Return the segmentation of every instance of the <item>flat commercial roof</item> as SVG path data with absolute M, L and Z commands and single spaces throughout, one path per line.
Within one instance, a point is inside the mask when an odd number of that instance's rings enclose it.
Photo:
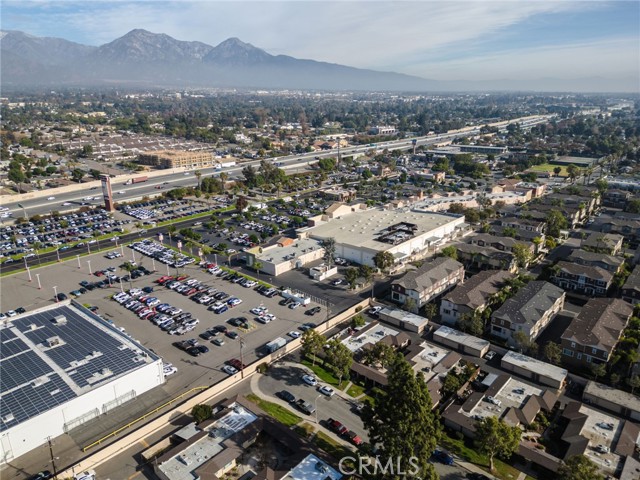
M 447 326 L 441 326 L 434 334 L 434 338 L 438 338 L 446 339 L 450 341 L 454 341 L 460 344 L 473 348 L 477 350 L 481 350 L 491 345 L 490 342 L 486 340 L 473 336 L 467 334 Z
M 464 217 L 431 212 L 425 212 L 409 211 L 405 209 L 390 210 L 372 209 L 352 213 L 335 218 L 327 222 L 311 228 L 308 231 L 310 237 L 322 239 L 335 238 L 337 243 L 361 248 L 365 248 L 377 251 L 390 249 L 392 244 L 375 240 L 380 232 L 401 222 L 413 224 L 417 227 L 412 238 L 431 232 L 442 226 L 455 222 L 461 223 Z
M 567 370 L 538 360 L 516 352 L 509 351 L 503 356 L 501 361 L 529 371 L 555 380 L 560 383 L 563 382 L 568 374 Z
M 257 416 L 239 404 L 235 403 L 228 407 L 232 410 L 215 422 L 208 430 L 208 434 L 179 452 L 180 453 L 161 463 L 158 467 L 170 480 L 196 480 L 200 477 L 194 472 L 205 463 L 209 461 L 225 449 L 223 442 L 234 434 L 240 431 L 256 420 Z
M 343 475 L 316 456 L 312 454 L 309 454 L 282 479 L 285 480 L 337 480 L 341 479 Z
M 624 391 L 620 390 L 592 381 L 588 381 L 583 393 L 583 395 L 590 395 L 610 402 L 623 407 L 629 408 L 640 413 L 640 397 Z
M 0 431 L 5 430 L 58 406 L 157 360 L 158 357 L 88 310 L 75 303 L 45 308 L 6 320 L 0 326 Z
M 378 323 L 371 328 L 367 328 L 369 324 L 351 336 L 346 337 L 342 342 L 350 351 L 355 352 L 367 345 L 374 345 L 387 336 L 397 336 L 400 332 L 396 330 Z
M 279 264 L 283 262 L 293 260 L 305 253 L 322 248 L 320 244 L 317 240 L 309 239 L 296 239 L 291 245 L 282 247 L 278 246 L 272 248 L 264 249 L 262 253 L 255 254 L 256 258 L 273 264 Z
M 405 323 L 412 324 L 418 327 L 425 327 L 428 323 L 428 319 L 424 317 L 403 310 L 391 308 L 385 308 L 379 312 L 380 317 L 385 315 L 392 318 Z

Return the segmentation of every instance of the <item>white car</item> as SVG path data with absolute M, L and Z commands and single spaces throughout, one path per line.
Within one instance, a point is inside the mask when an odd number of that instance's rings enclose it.
M 250 313 L 257 315 L 262 315 L 268 313 L 268 309 L 265 307 L 255 307 L 250 310 Z
M 238 373 L 238 370 L 234 367 L 230 365 L 224 365 L 222 368 L 222 370 L 226 373 L 230 375 L 234 375 L 234 374 Z
M 17 315 L 17 312 L 13 310 L 10 310 L 6 312 L 6 316 L 9 317 L 13 317 Z
M 48 201 L 55 200 L 55 196 L 51 196 L 47 198 Z
M 329 397 L 333 396 L 335 393 L 335 391 L 331 388 L 327 386 L 321 386 L 319 387 L 318 388 L 318 392 Z
M 496 353 L 497 352 L 491 351 L 490 351 L 485 355 L 485 359 L 490 361 L 491 360 L 495 357 Z
M 491 396 L 486 396 L 485 398 L 487 402 L 491 403 L 497 406 L 501 406 L 501 401 Z
M 163 372 L 165 376 L 169 376 L 177 372 L 177 368 L 175 367 L 170 363 L 168 364 L 164 364 L 163 367 Z
M 287 307 L 290 309 L 294 309 L 298 308 L 301 304 L 300 302 L 293 302 Z
M 599 444 L 594 448 L 597 452 L 605 454 L 610 452 L 610 448 L 602 444 Z
M 125 194 L 125 191 L 119 191 L 116 193 L 120 195 Z
M 71 202 L 65 202 L 61 205 L 64 206 L 70 206 L 71 204 Z
M 306 374 L 301 377 L 302 381 L 308 385 L 313 386 L 315 386 L 314 387 L 318 385 L 318 381 L 317 380 L 314 376 Z
M 299 338 L 301 337 L 301 333 L 297 331 L 290 331 L 287 335 L 295 339 Z

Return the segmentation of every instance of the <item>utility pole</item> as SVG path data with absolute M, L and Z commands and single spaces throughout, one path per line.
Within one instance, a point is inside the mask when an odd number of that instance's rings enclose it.
M 46 438 L 48 442 L 51 461 L 53 472 L 53 479 L 57 480 L 57 470 L 55 462 L 55 459 L 53 451 L 53 444 L 50 436 Z

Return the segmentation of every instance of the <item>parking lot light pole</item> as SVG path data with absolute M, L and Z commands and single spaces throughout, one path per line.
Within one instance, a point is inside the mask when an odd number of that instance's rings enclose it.
M 28 281 L 31 282 L 32 282 L 32 278 L 29 267 L 27 265 L 26 269 L 28 276 Z
M 56 248 L 57 262 L 58 262 L 62 261 L 60 259 L 59 252 L 59 248 Z
M 80 255 L 78 255 L 80 254 L 76 255 L 78 264 L 78 269 L 81 269 Z
M 91 266 L 91 262 L 92 261 L 88 260 L 87 261 L 89 272 L 88 272 L 90 276 L 92 273 Z
M 121 277 L 119 280 L 121 292 L 124 293 L 122 282 L 122 281 Z
M 124 249 L 122 243 L 120 246 L 121 252 L 121 254 L 124 258 Z
M 57 293 L 57 286 L 53 286 L 54 292 L 54 296 L 56 303 L 59 303 L 59 301 Z
M 156 272 L 155 261 L 153 257 L 151 257 L 152 263 L 152 271 L 155 272 Z
M 41 289 L 40 274 L 35 273 L 37 274 L 35 274 L 37 281 L 38 285 L 38 289 Z

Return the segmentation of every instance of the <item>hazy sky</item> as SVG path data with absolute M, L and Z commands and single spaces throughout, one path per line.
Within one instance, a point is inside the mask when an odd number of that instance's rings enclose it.
M 611 79 L 640 78 L 640 5 L 636 0 L 582 1 L 557 0 L 553 1 L 410 1 L 400 2 L 378 1 L 244 1 L 60 0 L 56 1 L 2 0 L 1 9 L 1 28 L 19 30 L 39 36 L 54 36 L 93 45 L 109 42 L 135 28 L 142 28 L 158 33 L 165 33 L 181 40 L 196 40 L 215 45 L 229 37 L 237 37 L 271 53 L 331 62 L 358 67 L 401 72 L 438 80 L 517 80 L 551 77 L 566 79 L 581 77 L 601 77 Z

